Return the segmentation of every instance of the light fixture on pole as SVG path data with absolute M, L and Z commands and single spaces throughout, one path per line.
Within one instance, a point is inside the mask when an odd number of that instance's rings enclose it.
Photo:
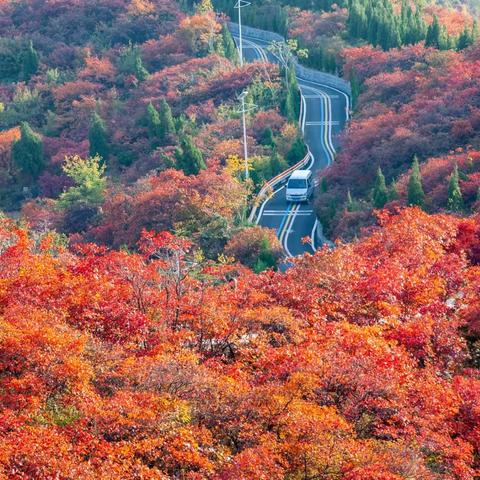
M 251 5 L 251 3 L 245 0 L 238 0 L 233 8 L 238 9 L 238 13 L 239 33 L 239 49 L 240 61 L 240 65 L 243 66 L 243 43 L 242 26 L 241 9 L 250 5 Z
M 257 105 L 251 104 L 246 109 L 246 98 L 248 94 L 248 90 L 244 90 L 238 97 L 241 102 L 241 109 L 240 113 L 242 114 L 243 138 L 244 155 L 245 165 L 245 180 L 249 180 L 249 173 L 248 152 L 247 136 L 246 121 L 246 113 L 251 111 L 255 109 Z

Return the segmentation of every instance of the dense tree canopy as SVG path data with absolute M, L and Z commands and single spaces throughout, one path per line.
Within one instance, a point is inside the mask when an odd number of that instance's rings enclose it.
M 472 480 L 480 473 L 480 83 L 480 53 L 476 25 L 468 13 L 425 1 L 309 0 L 269 0 L 244 8 L 244 22 L 289 35 L 292 53 L 307 48 L 309 65 L 351 78 L 355 110 L 332 166 L 317 180 L 316 208 L 328 236 L 356 239 L 350 243 L 337 243 L 287 262 L 275 231 L 248 223 L 248 209 L 263 183 L 302 158 L 307 151 L 298 126 L 300 97 L 292 61 L 285 70 L 263 61 L 239 66 L 236 48 L 220 9 L 235 18 L 234 2 L 219 0 L 55 0 L 0 0 L 0 130 L 0 208 L 12 211 L 19 222 L 0 217 L 0 478 L 19 480 L 131 480 Z M 243 132 L 237 96 L 248 88 L 246 122 L 252 179 L 244 179 Z
M 228 264 L 210 264 L 194 253 L 189 242 L 167 234 L 142 233 L 138 254 L 111 251 L 88 244 L 69 251 L 55 235 L 34 236 L 6 221 L 2 221 L 0 261 L 3 274 L 0 352 L 2 421 L 0 472 L 6 477 L 45 479 L 55 476 L 86 478 L 199 478 L 231 479 L 284 478 L 321 475 L 326 479 L 408 479 L 414 471 L 419 478 L 430 479 L 469 480 L 478 467 L 478 358 L 474 355 L 477 338 L 479 226 L 476 219 L 465 221 L 446 216 L 431 217 L 414 208 L 396 216 L 382 215 L 381 226 L 369 239 L 299 260 L 287 274 L 254 274 Z

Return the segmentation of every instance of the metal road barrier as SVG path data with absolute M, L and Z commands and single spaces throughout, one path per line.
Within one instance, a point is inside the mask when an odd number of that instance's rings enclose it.
M 306 165 L 310 160 L 310 152 L 308 152 L 306 156 L 299 162 L 265 183 L 255 198 L 251 212 L 248 220 L 252 223 L 254 222 L 258 209 L 265 201 L 269 199 L 274 192 L 276 186 L 282 183 L 285 183 L 292 172 Z
M 296 73 L 299 78 L 335 88 L 351 96 L 351 83 L 335 75 L 308 68 L 301 65 L 296 60 Z M 279 41 L 285 41 L 285 38 L 276 33 L 242 25 L 242 31 L 245 36 L 248 36 L 268 42 Z M 239 27 L 237 23 L 232 22 L 228 22 L 228 27 L 232 34 L 239 35 Z

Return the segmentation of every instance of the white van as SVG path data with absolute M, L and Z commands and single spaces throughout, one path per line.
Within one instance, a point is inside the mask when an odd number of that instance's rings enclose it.
M 290 202 L 304 202 L 309 200 L 313 193 L 313 178 L 311 170 L 295 170 L 291 175 L 288 181 L 286 189 L 286 200 Z

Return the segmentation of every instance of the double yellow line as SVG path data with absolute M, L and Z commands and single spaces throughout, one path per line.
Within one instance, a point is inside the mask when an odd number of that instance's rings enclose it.
M 330 157 L 328 163 L 329 164 L 333 163 L 335 156 L 335 150 L 332 144 L 331 139 L 331 126 L 330 122 L 332 121 L 330 100 L 327 94 L 321 90 L 313 89 L 321 96 L 324 109 L 324 122 L 325 120 L 323 135 L 324 146 L 327 154 Z
M 288 237 L 288 233 L 292 225 L 301 206 L 301 203 L 295 204 L 291 203 L 288 207 L 281 225 L 278 233 L 278 237 L 280 242 L 289 255 L 289 251 L 287 243 Z

